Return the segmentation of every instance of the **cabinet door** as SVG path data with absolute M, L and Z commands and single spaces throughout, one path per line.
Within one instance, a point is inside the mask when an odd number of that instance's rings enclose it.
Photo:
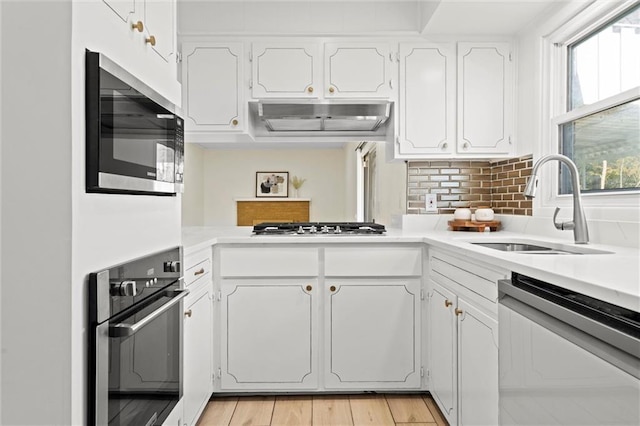
M 298 281 L 294 280 L 222 280 L 222 306 L 221 389 L 269 390 L 304 389 L 315 389 L 317 385 L 317 286 L 315 280 Z
M 324 76 L 324 95 L 328 98 L 336 98 L 351 97 L 360 98 L 364 97 L 387 98 L 391 95 L 390 50 L 387 44 L 365 43 L 352 44 L 338 43 L 327 43 L 325 47 Z
M 210 397 L 212 392 L 212 341 L 213 335 L 212 312 L 212 299 L 209 291 L 202 291 L 193 297 L 189 296 L 190 303 L 186 304 L 184 323 L 184 391 L 183 395 L 184 407 L 184 420 L 188 426 L 194 424 Z
M 478 153 L 505 154 L 511 152 L 512 86 L 512 65 L 509 43 L 458 43 L 458 140 L 457 149 L 459 153 Z
M 458 337 L 458 387 L 459 425 L 466 425 L 477 424 L 492 425 L 498 424 L 498 322 L 491 318 L 463 299 L 459 298 L 458 303 L 459 320 Z
M 243 43 L 208 43 L 204 44 L 183 44 L 183 102 L 185 125 L 185 130 L 189 132 L 229 130 L 241 130 L 245 127 L 243 99 L 241 89 L 241 83 L 243 75 Z
M 453 293 L 432 281 L 433 290 L 429 300 L 430 358 L 430 391 L 449 424 L 457 424 L 457 403 L 456 399 L 457 379 L 456 369 L 457 351 L 457 319 L 454 314 L 457 298 Z
M 396 158 L 441 155 L 452 155 L 455 147 L 455 52 L 452 44 L 401 44 L 400 49 L 400 82 L 399 105 L 400 133 L 396 148 Z
M 136 0 L 102 0 L 104 4 L 108 6 L 118 17 L 126 23 L 128 22 L 130 17 L 135 14 L 136 10 L 135 6 Z
M 254 98 L 290 97 L 317 98 L 320 91 L 321 60 L 318 45 L 314 43 L 290 43 L 282 44 L 252 43 L 252 93 Z
M 176 11 L 176 4 L 175 0 L 145 0 L 143 6 L 143 20 L 148 39 L 153 37 L 155 44 L 150 43 L 153 50 L 167 62 L 174 58 L 176 41 L 175 37 L 176 33 L 176 21 L 175 17 Z
M 345 279 L 343 280 L 327 280 L 325 290 L 325 382 L 328 389 L 344 388 L 359 389 L 386 389 L 419 388 L 421 384 L 420 346 L 420 279 L 392 280 L 379 280 Z

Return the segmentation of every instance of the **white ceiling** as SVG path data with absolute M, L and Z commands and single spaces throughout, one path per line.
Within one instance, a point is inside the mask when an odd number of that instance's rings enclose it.
M 424 28 L 423 34 L 432 35 L 447 35 L 462 34 L 485 35 L 512 35 L 517 33 L 547 11 L 548 9 L 559 5 L 563 2 L 551 0 L 502 0 L 494 1 L 472 0 L 442 0 Z
M 514 35 L 547 12 L 549 8 L 560 6 L 569 0 L 345 0 L 178 0 L 178 12 L 179 30 L 180 35 L 230 33 L 235 34 L 252 33 L 275 34 L 310 34 L 407 33 L 422 33 L 428 35 Z

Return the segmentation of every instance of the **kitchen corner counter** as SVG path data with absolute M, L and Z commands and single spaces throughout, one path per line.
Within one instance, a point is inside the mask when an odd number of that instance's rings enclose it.
M 406 230 L 387 228 L 386 235 L 344 236 L 253 236 L 251 227 L 228 227 L 183 227 L 182 239 L 185 255 L 216 244 L 366 244 L 424 243 L 431 247 L 436 247 L 466 257 L 546 281 L 636 311 L 640 311 L 640 250 L 633 248 L 592 244 L 588 244 L 589 248 L 613 252 L 606 254 L 552 255 L 501 251 L 474 245 L 469 242 L 509 240 L 520 240 L 532 243 L 556 243 L 568 245 L 567 241 L 533 235 L 503 231 L 492 233 L 467 233 L 439 230 Z

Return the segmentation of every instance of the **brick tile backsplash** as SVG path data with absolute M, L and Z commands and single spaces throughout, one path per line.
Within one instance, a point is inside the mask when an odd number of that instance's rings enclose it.
M 532 156 L 527 156 L 494 162 L 469 160 L 469 161 L 454 160 L 450 161 L 408 161 L 407 166 L 407 214 L 421 214 L 425 212 L 425 194 L 436 194 L 439 214 L 453 213 L 457 207 L 469 207 L 473 209 L 482 206 L 489 206 L 498 214 L 532 215 L 532 200 L 526 200 L 522 194 L 532 167 Z

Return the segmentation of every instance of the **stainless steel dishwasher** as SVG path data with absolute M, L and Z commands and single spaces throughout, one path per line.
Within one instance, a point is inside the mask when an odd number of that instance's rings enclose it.
M 502 425 L 640 425 L 640 313 L 627 309 L 526 276 L 513 273 L 511 280 L 499 280 L 499 417 Z

